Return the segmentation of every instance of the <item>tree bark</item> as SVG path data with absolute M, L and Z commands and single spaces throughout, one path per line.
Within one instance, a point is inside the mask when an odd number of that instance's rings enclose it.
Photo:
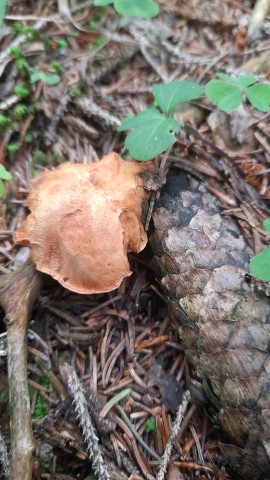
M 7 345 L 8 367 L 10 414 L 11 446 L 10 465 L 10 473 L 9 480 L 32 480 L 32 461 L 34 449 L 34 442 L 32 432 L 30 406 L 28 388 L 27 361 L 27 347 L 26 343 L 27 335 L 27 326 L 28 320 L 33 304 L 39 293 L 41 285 L 40 276 L 32 263 L 27 263 L 15 272 L 2 276 L 0 280 L 0 304 L 6 313 L 7 329 Z
M 158 266 L 164 288 L 169 295 L 171 312 L 177 323 L 187 357 L 204 386 L 205 391 L 215 408 L 215 412 L 224 434 L 224 442 L 220 446 L 236 478 L 254 480 L 270 472 L 270 366 L 269 343 L 270 319 L 270 299 L 265 296 L 263 292 L 254 292 L 245 280 L 245 274 L 249 272 L 249 261 L 253 254 L 234 220 L 222 214 L 218 201 L 193 179 L 190 183 L 186 174 L 174 172 L 169 177 L 153 215 L 155 229 L 150 239 L 155 261 Z

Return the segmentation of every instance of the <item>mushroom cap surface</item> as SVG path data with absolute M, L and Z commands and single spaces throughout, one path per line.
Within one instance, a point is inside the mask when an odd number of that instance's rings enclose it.
M 18 243 L 30 246 L 32 259 L 39 270 L 50 275 L 66 288 L 79 293 L 90 294 L 110 291 L 118 287 L 124 277 L 131 275 L 127 256 L 127 252 L 140 252 L 147 244 L 147 236 L 140 218 L 142 200 L 149 197 L 149 192 L 144 191 L 142 174 L 148 170 L 149 166 L 141 163 L 124 161 L 114 152 L 103 158 L 100 162 L 89 164 L 78 164 L 64 163 L 53 171 L 44 172 L 31 181 L 31 188 L 28 200 L 31 212 L 20 228 L 14 234 L 14 239 Z

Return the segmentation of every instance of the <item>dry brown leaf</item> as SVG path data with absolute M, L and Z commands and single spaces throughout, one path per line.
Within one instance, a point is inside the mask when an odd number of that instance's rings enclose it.
M 15 242 L 31 246 L 31 256 L 38 270 L 49 274 L 65 287 L 75 292 L 88 294 L 111 291 L 119 286 L 123 278 L 131 274 L 127 256 L 127 252 L 140 252 L 147 244 L 147 237 L 140 219 L 142 200 L 148 198 L 149 193 L 144 190 L 141 174 L 149 169 L 149 165 L 136 162 L 125 162 L 114 152 L 103 158 L 100 162 L 86 165 L 65 163 L 53 171 L 43 173 L 31 181 L 31 192 L 29 196 L 29 205 L 31 213 L 23 224 L 14 234 Z

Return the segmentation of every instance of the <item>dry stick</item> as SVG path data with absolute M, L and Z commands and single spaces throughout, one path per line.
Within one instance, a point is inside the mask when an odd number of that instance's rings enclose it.
M 165 480 L 166 471 L 170 460 L 173 447 L 176 439 L 180 430 L 181 424 L 184 416 L 187 409 L 188 404 L 191 398 L 190 392 L 188 390 L 184 392 L 182 402 L 179 407 L 175 421 L 173 425 L 169 440 L 166 446 L 162 459 L 159 471 L 156 480 Z
M 27 322 L 33 305 L 39 294 L 41 287 L 41 277 L 31 262 L 28 262 L 15 272 L 2 276 L 0 280 L 0 304 L 6 313 L 7 329 L 8 378 L 9 382 L 10 418 L 11 444 L 10 471 L 9 480 L 32 480 L 32 462 L 34 447 L 34 442 L 32 432 L 31 421 L 30 404 L 28 390 L 27 363 L 27 351 L 26 347 L 27 331 Z
M 252 34 L 263 25 L 263 23 L 267 15 L 267 13 L 270 7 L 270 0 L 257 0 L 251 17 L 249 26 L 248 31 L 248 38 L 252 37 Z
M 75 410 L 77 413 L 79 422 L 82 428 L 84 439 L 87 447 L 88 453 L 92 463 L 93 468 L 98 477 L 99 480 L 108 480 L 111 478 L 109 474 L 100 449 L 98 438 L 90 417 L 84 391 L 82 386 L 74 369 L 66 364 L 59 369 L 64 379 L 67 383 L 69 391 L 73 399 Z
M 5 441 L 1 431 L 0 432 L 0 464 L 2 465 L 3 475 L 6 477 L 10 476 L 9 475 L 10 470 L 9 465 L 9 461 L 7 449 Z

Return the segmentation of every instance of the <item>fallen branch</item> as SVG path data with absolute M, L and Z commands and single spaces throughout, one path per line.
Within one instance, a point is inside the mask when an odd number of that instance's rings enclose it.
M 40 274 L 36 270 L 34 265 L 30 262 L 25 264 L 15 272 L 2 276 L 0 280 L 0 303 L 6 314 L 7 330 L 8 379 L 9 383 L 10 419 L 11 443 L 10 470 L 9 480 L 32 480 L 32 462 L 34 447 L 34 443 L 31 424 L 30 404 L 28 390 L 27 363 L 26 343 L 27 333 L 27 322 L 33 305 L 39 294 L 41 286 Z

